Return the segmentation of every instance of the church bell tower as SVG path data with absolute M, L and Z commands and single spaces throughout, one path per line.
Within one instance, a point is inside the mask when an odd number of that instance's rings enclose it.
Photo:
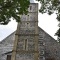
M 15 40 L 13 49 L 12 54 L 11 60 L 38 60 L 38 52 L 39 54 L 38 49 L 38 4 L 36 3 L 31 3 L 29 6 L 28 11 L 29 11 L 27 15 L 23 14 L 21 17 L 21 22 L 19 23 L 18 24 L 17 30 L 15 36 Z

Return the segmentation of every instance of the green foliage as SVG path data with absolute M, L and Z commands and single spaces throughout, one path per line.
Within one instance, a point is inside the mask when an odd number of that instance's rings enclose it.
M 58 35 L 59 38 L 60 36 L 60 27 L 55 35 Z
M 27 14 L 28 13 L 28 9 L 30 2 L 30 0 L 0 0 L 0 24 L 4 24 L 4 25 L 9 23 L 11 17 L 13 17 L 13 19 L 14 19 L 18 22 L 20 22 L 20 16 L 23 14 Z M 40 2 L 41 6 L 40 10 L 38 10 L 42 13 L 48 13 L 50 15 L 54 13 L 55 12 L 56 12 L 57 18 L 57 19 L 60 23 L 60 0 L 36 0 Z M 60 30 L 60 29 L 59 29 L 56 34 L 59 38 L 60 36 L 60 31 L 59 33 Z
M 59 15 L 60 11 L 60 0 L 37 0 L 40 1 L 41 5 L 41 7 L 39 11 L 42 13 L 48 13 L 50 16 L 53 12 L 54 14 L 54 11 L 58 11 L 55 13 L 58 14 L 57 17 Z
M 38 10 L 42 13 L 46 13 L 50 15 L 54 13 L 55 12 L 56 12 L 57 18 L 57 19 L 60 23 L 60 0 L 37 0 L 40 2 L 41 6 L 40 10 Z M 57 36 L 60 37 L 60 27 L 56 33 Z
M 27 10 L 29 6 L 30 3 L 29 0 L 0 0 L 0 24 L 4 24 L 4 25 L 9 23 L 11 17 L 13 17 L 13 19 L 14 19 L 18 22 L 20 22 L 20 15 L 25 14 L 29 13 L 28 12 L 28 10 Z
M 58 36 L 58 39 L 57 39 L 60 44 L 60 27 L 55 34 L 56 35 Z

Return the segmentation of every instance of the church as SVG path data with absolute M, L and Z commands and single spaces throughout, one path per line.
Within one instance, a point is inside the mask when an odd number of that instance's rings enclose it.
M 21 23 L 18 23 L 17 30 L 15 31 L 0 42 L 0 60 L 60 60 L 60 44 L 52 37 L 41 28 L 38 26 L 38 4 L 36 3 L 30 3 L 30 5 L 28 9 L 28 11 L 29 11 L 27 15 L 22 15 L 21 18 Z
M 54 60 L 52 59 L 56 60 L 60 60 L 60 43 L 59 43 L 52 37 L 42 29 L 39 27 L 38 26 L 39 32 L 39 42 L 38 46 L 39 44 L 40 55 L 40 59 L 38 60 L 49 60 L 47 59 Z M 13 45 L 15 38 L 15 32 L 14 32 L 8 36 L 0 42 L 0 60 L 12 60 L 10 59 L 11 57 L 13 47 Z

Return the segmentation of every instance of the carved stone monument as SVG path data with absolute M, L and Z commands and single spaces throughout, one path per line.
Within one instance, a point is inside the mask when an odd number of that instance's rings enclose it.
M 28 11 L 29 11 L 27 15 L 23 14 L 21 17 L 21 21 L 22 22 L 18 23 L 17 31 L 16 32 L 14 45 L 12 55 L 11 60 L 38 60 L 38 54 L 39 56 L 38 52 L 39 54 L 38 47 L 38 4 L 36 3 L 31 3 L 29 6 Z

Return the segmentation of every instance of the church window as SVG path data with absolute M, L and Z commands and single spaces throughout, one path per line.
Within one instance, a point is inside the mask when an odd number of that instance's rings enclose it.
M 32 8 L 32 6 L 30 6 L 30 11 Z
M 7 60 L 11 60 L 11 55 L 7 55 Z
M 25 39 L 24 42 L 24 50 L 27 50 L 27 39 Z

